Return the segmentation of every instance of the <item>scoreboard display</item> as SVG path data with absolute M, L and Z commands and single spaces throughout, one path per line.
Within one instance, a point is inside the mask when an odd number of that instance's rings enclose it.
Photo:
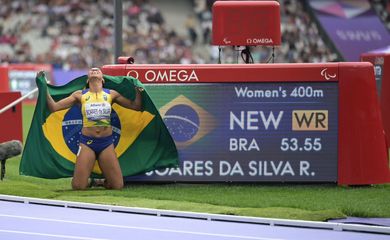
M 186 182 L 336 182 L 340 185 L 361 185 L 385 183 L 390 182 L 389 158 L 375 83 L 375 77 L 372 64 L 368 63 L 269 64 L 209 64 L 185 65 L 123 64 L 102 66 L 103 73 L 108 75 L 133 77 L 140 80 L 159 111 L 178 149 L 180 166 L 176 168 L 155 170 L 138 176 L 126 176 L 125 181 Z
M 146 173 L 151 179 L 205 181 L 337 181 L 338 106 L 338 88 L 336 82 L 321 83 L 317 82 L 308 83 L 223 83 L 170 85 L 154 84 L 146 84 L 146 89 L 156 104 L 178 148 L 181 165 L 178 169 L 166 169 Z

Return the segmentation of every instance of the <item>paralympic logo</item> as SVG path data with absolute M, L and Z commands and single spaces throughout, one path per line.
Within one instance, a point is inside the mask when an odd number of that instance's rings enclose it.
M 327 80 L 328 80 L 332 79 L 336 77 L 336 74 L 329 74 L 327 71 L 328 68 L 323 68 L 325 69 L 321 70 L 321 76 L 322 76 Z

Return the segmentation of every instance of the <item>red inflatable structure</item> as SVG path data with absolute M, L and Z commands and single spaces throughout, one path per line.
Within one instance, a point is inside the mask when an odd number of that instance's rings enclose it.
M 22 104 L 20 103 L 0 114 L 0 127 L 1 125 L 0 143 L 13 140 L 18 140 L 23 142 L 22 116 Z M 16 100 L 21 97 L 21 92 L 0 92 L 0 109 L 1 109 Z

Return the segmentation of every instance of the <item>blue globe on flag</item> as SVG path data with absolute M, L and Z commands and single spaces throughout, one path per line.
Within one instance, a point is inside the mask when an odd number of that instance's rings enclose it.
M 198 115 L 196 111 L 188 105 L 182 104 L 172 106 L 165 114 L 164 119 L 165 123 L 174 140 L 177 142 L 185 142 L 190 140 L 198 133 L 199 129 L 200 120 Z
M 69 149 L 75 154 L 77 154 L 79 146 L 79 140 L 81 135 L 82 123 L 82 118 L 81 109 L 79 105 L 75 105 L 69 109 L 66 113 L 63 120 L 62 125 L 62 129 L 64 140 Z M 117 146 L 120 136 L 120 132 L 121 126 L 119 118 L 116 112 L 112 108 L 111 120 L 111 124 L 113 128 L 113 132 L 114 146 Z

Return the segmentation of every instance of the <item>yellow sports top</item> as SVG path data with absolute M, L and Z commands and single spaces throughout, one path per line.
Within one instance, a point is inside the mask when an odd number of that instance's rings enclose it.
M 112 100 L 109 89 L 104 89 L 100 92 L 96 93 L 90 92 L 88 88 L 82 91 L 81 103 L 82 107 L 83 127 L 107 126 L 111 126 L 111 113 L 112 107 L 111 109 Z

